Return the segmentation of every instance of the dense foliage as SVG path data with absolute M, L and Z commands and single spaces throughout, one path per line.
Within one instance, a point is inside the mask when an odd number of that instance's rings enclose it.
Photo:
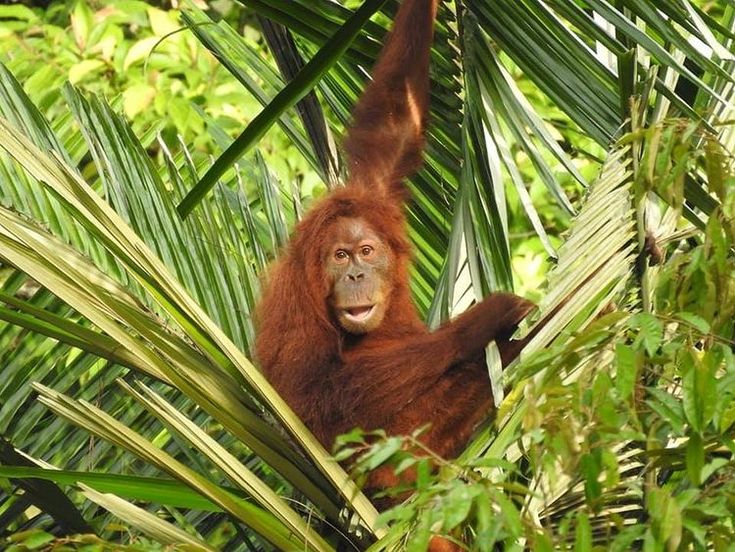
M 727 550 L 734 535 L 733 476 L 735 265 L 735 90 L 735 8 L 728 2 L 480 0 L 443 3 L 433 59 L 432 123 L 425 170 L 411 181 L 410 234 L 415 247 L 414 298 L 433 325 L 492 290 L 511 289 L 540 301 L 541 313 L 559 311 L 520 360 L 501 375 L 490 348 L 490 383 L 500 408 L 459 459 L 415 458 L 404 451 L 415 437 L 383 439 L 354 433 L 345 438 L 342 456 L 362 450 L 362 469 L 392 461 L 399 469 L 418 468 L 415 497 L 380 517 L 247 359 L 255 332 L 251 315 L 266 266 L 312 199 L 334 184 L 342 171 L 335 145 L 396 6 L 391 1 L 349 41 L 330 43 L 360 5 L 377 9 L 382 2 L 249 0 L 244 8 L 225 0 L 167 10 L 138 1 L 55 0 L 46 9 L 0 5 L 0 540 L 11 550 L 155 550 L 159 549 L 238 550 L 369 548 L 423 550 L 432 532 L 445 533 L 474 549 L 566 549 Z M 207 172 L 214 156 L 240 143 L 244 152 L 185 221 L 175 207 Z M 273 101 L 298 69 L 326 44 L 345 55 L 324 55 L 325 65 L 303 69 L 304 88 L 290 91 L 289 102 Z M 314 85 L 317 93 L 291 111 L 283 108 Z M 264 135 L 250 125 L 257 115 L 275 125 Z
M 130 121 L 131 127 L 152 154 L 159 148 L 153 138 L 157 132 L 170 144 L 180 140 L 188 146 L 196 157 L 217 151 L 217 138 L 206 129 L 216 126 L 228 133 L 234 132 L 253 117 L 259 106 L 257 99 L 246 93 L 206 48 L 189 32 L 183 32 L 179 10 L 165 10 L 142 1 L 98 2 L 56 0 L 43 10 L 37 10 L 18 4 L 0 5 L 0 59 L 23 85 L 31 100 L 53 119 L 62 118 L 66 110 L 61 95 L 65 82 L 108 99 Z M 271 166 L 289 180 L 307 179 L 311 187 L 317 182 L 283 133 L 273 132 L 261 143 L 261 149 Z M 213 16 L 237 20 L 238 12 L 229 1 L 213 5 Z M 265 54 L 261 38 L 253 26 L 245 26 L 249 44 L 258 52 Z
M 735 449 L 735 339 L 735 280 L 735 177 L 731 161 L 708 136 L 700 136 L 687 121 L 671 121 L 622 140 L 640 142 L 647 154 L 635 177 L 635 195 L 641 201 L 652 189 L 674 205 L 683 206 L 685 174 L 694 168 L 708 174 L 721 204 L 709 219 L 701 244 L 695 239 L 680 241 L 662 258 L 661 243 L 640 258 L 638 278 L 652 280 L 651 303 L 640 312 L 617 311 L 602 316 L 573 339 L 540 352 L 522 362 L 523 390 L 528 400 L 523 417 L 523 451 L 528 463 L 515 464 L 496 458 L 467 458 L 460 462 L 449 462 L 432 454 L 418 458 L 405 451 L 423 447 L 415 438 L 383 437 L 377 445 L 367 446 L 375 438 L 357 433 L 343 438 L 342 457 L 363 451 L 357 470 L 359 474 L 388 462 L 399 472 L 414 468 L 419 474 L 413 499 L 381 516 L 392 527 L 393 538 L 408 549 L 423 550 L 434 531 L 453 535 L 477 550 L 493 550 L 497 542 L 512 550 L 524 541 L 534 550 L 568 549 L 589 550 L 595 542 L 607 542 L 606 549 L 626 551 L 639 539 L 645 549 L 728 549 L 735 531 L 735 510 L 732 499 L 735 482 L 731 457 Z M 442 466 L 439 474 L 432 477 L 430 464 Z M 541 518 L 540 528 L 529 515 L 533 512 Z M 535 511 L 536 504 L 554 504 Z

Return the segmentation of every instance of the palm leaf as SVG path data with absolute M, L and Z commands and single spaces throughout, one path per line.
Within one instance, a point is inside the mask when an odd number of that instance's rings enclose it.
M 198 335 L 198 342 L 214 360 L 220 362 L 220 369 L 225 369 L 223 376 L 229 371 L 231 375 L 227 377 L 214 376 L 210 368 L 205 368 L 209 361 L 199 353 L 176 338 L 161 325 L 161 321 L 146 320 L 150 317 L 133 298 L 129 297 L 115 282 L 107 281 L 101 273 L 92 271 L 90 280 L 78 272 L 78 267 L 73 270 L 68 262 L 45 268 L 58 276 L 68 269 L 67 275 L 75 273 L 78 282 L 87 282 L 85 291 L 64 289 L 60 296 L 76 305 L 78 301 L 92 300 L 90 304 L 78 310 L 115 339 L 122 339 L 128 349 L 137 351 L 137 358 L 131 360 L 141 372 L 165 381 L 177 380 L 185 388 L 197 394 L 208 385 L 200 376 L 208 372 L 212 375 L 212 381 L 218 381 L 219 393 L 223 392 L 230 397 L 230 406 L 221 411 L 223 397 L 202 399 L 213 407 L 217 404 L 217 409 L 221 415 L 228 411 L 234 425 L 226 422 L 231 428 L 238 427 L 236 432 L 247 439 L 254 439 L 251 446 L 268 456 L 268 450 L 276 455 L 270 457 L 278 465 L 298 478 L 302 478 L 301 468 L 294 470 L 294 458 L 290 449 L 283 440 L 278 445 L 278 439 L 272 439 L 276 435 L 244 409 L 251 401 L 246 396 L 238 399 L 231 392 L 240 386 L 229 379 L 239 372 L 238 363 L 241 369 L 248 365 L 244 358 L 219 330 L 217 338 L 230 350 L 225 353 L 217 349 L 213 339 L 207 337 L 199 330 L 195 331 Z M 70 202 L 66 205 L 72 208 L 72 212 L 92 230 L 100 218 L 110 223 L 110 217 L 115 220 L 113 233 L 102 232 L 100 238 L 125 258 L 129 269 L 136 271 L 150 269 L 169 282 L 166 286 L 161 286 L 155 293 L 158 307 L 163 314 L 179 321 L 191 331 L 196 327 L 192 317 L 181 312 L 181 304 L 176 308 L 173 304 L 182 301 L 187 304 L 192 301 L 171 278 L 140 241 L 129 231 L 120 231 L 125 224 L 103 203 L 71 173 L 55 160 L 46 156 L 39 151 L 25 149 L 31 147 L 17 134 L 13 135 L 21 141 L 3 144 L 9 149 L 18 148 L 14 152 L 21 159 L 33 165 L 32 169 L 41 180 L 56 183 L 56 193 Z M 7 211 L 8 218 L 3 219 L 9 225 L 17 224 L 16 231 L 27 232 L 26 236 L 38 247 L 45 242 L 46 252 L 54 248 L 58 252 L 63 251 L 67 259 L 75 259 L 74 264 L 86 262 L 72 251 L 60 244 L 51 245 L 31 227 Z M 325 511 L 336 517 L 337 509 L 318 487 L 309 481 L 308 477 L 314 477 L 319 481 L 318 472 L 313 472 L 296 487 L 307 486 L 303 490 Z M 130 324 L 142 324 L 149 329 L 139 328 L 136 332 L 141 331 L 156 349 L 165 350 L 166 361 L 160 358 L 156 360 L 146 346 L 127 335 L 119 328 L 119 323 Z M 166 363 L 174 358 L 179 358 L 180 366 L 190 366 L 185 370 L 192 376 L 194 367 L 200 375 L 186 384 L 176 376 L 171 380 L 171 373 L 166 373 Z M 348 481 L 336 464 L 330 462 L 323 451 L 318 453 L 323 460 L 322 464 L 329 475 L 342 477 L 342 481 Z M 123 151 L 109 144 L 104 159 L 108 167 L 112 165 L 110 153 Z M 154 277 L 149 274 L 139 280 L 142 286 L 152 290 L 158 286 L 149 287 Z M 58 293 L 57 284 L 49 284 L 54 278 L 47 271 L 46 276 L 52 279 L 40 278 Z M 108 299 L 111 304 L 102 306 L 97 299 L 92 299 L 92 295 L 99 295 Z M 29 265 L 24 264 L 31 258 L 22 259 L 13 255 L 13 260 L 29 270 Z M 257 372 L 253 372 L 255 379 L 251 382 L 256 384 L 265 383 Z M 293 419 L 288 422 L 293 427 L 304 428 L 299 422 Z M 241 423 L 247 419 L 256 424 L 248 429 Z M 199 319 L 207 324 L 205 315 L 197 307 Z M 235 364 L 226 360 L 226 354 L 233 355 L 235 359 Z M 307 443 L 312 440 L 311 446 L 316 444 L 310 436 L 301 437 Z M 23 255 L 29 251 L 22 247 L 14 251 Z M 115 314 L 112 319 L 103 320 L 111 314 L 110 307 Z M 151 217 L 161 216 L 161 212 L 153 213 L 149 212 Z M 17 241 L 14 246 L 8 241 L 7 245 L 13 248 L 20 245 Z M 370 519 L 371 506 L 365 518 Z M 348 492 L 349 486 L 340 485 Z M 265 444 L 261 439 L 265 439 L 271 444 Z M 7 126 L 9 134 L 14 132 Z M 63 267 L 62 272 L 58 272 L 59 267 Z M 32 271 L 41 268 L 37 265 Z M 265 448 L 261 447 L 258 442 L 262 443 Z M 76 192 L 82 195 L 75 197 Z M 162 293 L 164 287 L 169 288 Z M 102 123 L 99 128 L 105 128 Z M 285 451 L 287 456 L 281 456 Z M 148 280 L 147 285 L 142 282 Z M 194 391 L 198 387 L 200 391 Z
M 186 217 L 201 199 L 214 185 L 220 176 L 260 138 L 265 134 L 270 127 L 280 116 L 282 112 L 293 106 L 307 94 L 318 81 L 322 75 L 341 55 L 347 48 L 354 37 L 367 20 L 381 7 L 385 0 L 368 0 L 340 29 L 294 78 L 251 123 L 205 174 L 195 188 L 191 190 L 176 208 L 182 217 Z
M 215 549 L 209 546 L 200 538 L 193 536 L 172 524 L 163 520 L 154 514 L 126 502 L 115 495 L 100 493 L 82 483 L 80 486 L 86 497 L 127 521 L 134 527 L 138 528 L 160 543 L 174 545 L 183 544 L 195 551 L 214 551 Z
M 262 159 L 246 157 L 237 162 L 231 181 L 182 224 L 171 206 L 204 171 L 180 144 L 174 150 L 160 140 L 166 166 L 154 167 L 136 138 L 102 101 L 86 100 L 70 88 L 64 92 L 73 114 L 54 121 L 54 133 L 9 74 L 0 66 L 0 113 L 13 124 L 1 127 L 4 149 L 12 149 L 20 164 L 0 155 L 0 197 L 5 205 L 43 223 L 53 236 L 5 208 L 2 257 L 9 256 L 48 288 L 18 299 L 26 283 L 23 272 L 5 270 L 0 318 L 12 323 L 0 328 L 3 369 L 0 428 L 13 431 L 13 442 L 24 450 L 48 453 L 62 465 L 86 467 L 93 456 L 101 469 L 120 471 L 132 460 L 106 442 L 92 442 L 60 418 L 39 425 L 44 409 L 28 402 L 28 379 L 38 379 L 48 387 L 98 403 L 117 419 L 192 461 L 209 453 L 192 445 L 196 432 L 180 427 L 192 442 L 164 430 L 153 414 L 158 409 L 183 424 L 186 414 L 200 427 L 217 420 L 227 429 L 219 438 L 230 447 L 249 443 L 280 475 L 260 471 L 262 464 L 240 461 L 278 488 L 296 487 L 335 524 L 342 523 L 336 489 L 345 491 L 343 475 L 243 357 L 254 337 L 249 314 L 258 294 L 257 273 L 287 238 L 288 228 L 301 210 L 299 191 L 280 190 Z M 570 213 L 569 186 L 559 184 L 559 166 L 581 181 L 555 132 L 581 132 L 606 149 L 630 113 L 629 94 L 636 92 L 645 98 L 634 128 L 681 114 L 719 131 L 721 141 L 731 152 L 735 133 L 719 123 L 732 118 L 735 101 L 732 72 L 733 9 L 717 21 L 686 1 L 668 4 L 639 0 L 617 4 L 595 0 L 593 13 L 569 2 L 464 2 L 455 12 L 442 5 L 434 57 L 433 110 L 426 169 L 411 180 L 415 198 L 408 217 L 416 250 L 413 288 L 417 302 L 435 325 L 489 290 L 512 287 L 511 252 L 503 179 L 508 178 L 532 227 L 543 240 L 546 231 L 528 191 L 527 171 L 517 159 L 528 157 L 551 198 Z M 616 150 L 587 199 L 560 258 L 541 311 L 550 312 L 566 297 L 572 297 L 528 349 L 573 342 L 605 302 L 621 293 L 637 240 L 614 215 L 631 220 L 622 199 L 630 164 L 640 160 L 639 152 Z M 332 115 L 331 130 L 340 133 L 379 48 L 392 2 L 381 16 L 368 23 L 317 86 Z M 283 86 L 283 81 L 233 30 L 190 7 L 185 16 L 192 29 L 265 107 Z M 249 0 L 250 7 L 292 30 L 302 56 L 310 59 L 354 13 L 333 2 Z M 517 441 L 524 404 L 519 392 L 531 379 L 544 380 L 544 352 L 507 371 L 505 383 L 513 388 L 500 413 L 500 430 L 485 429 L 466 454 L 518 458 Z M 700 175 L 693 174 L 685 185 L 690 219 L 699 224 L 716 205 Z M 520 68 L 564 113 L 536 113 L 515 84 Z M 328 179 L 314 153 L 316 148 L 290 114 L 281 110 L 276 118 L 311 165 Z M 319 468 L 304 462 L 287 441 L 261 420 L 260 404 L 282 421 Z M 119 392 L 114 382 L 121 375 L 128 384 L 141 377 L 147 386 L 140 403 Z M 561 493 L 555 503 L 533 507 L 550 517 L 577 503 L 579 496 Z M 673 219 L 659 201 L 649 201 L 643 217 L 669 225 Z M 374 511 L 359 494 L 354 506 L 371 528 Z M 277 502 L 265 498 L 249 515 L 270 516 Z M 695 86 L 695 98 L 679 96 L 676 84 L 685 78 Z M 86 186 L 72 168 L 89 152 L 94 160 L 85 167 Z M 277 520 L 266 528 L 271 538 L 285 538 L 286 525 Z M 83 404 L 49 394 L 70 415 Z M 210 120 L 209 129 L 224 150 L 230 139 Z M 243 194 L 241 181 L 253 182 L 257 194 Z M 702 75 L 685 64 L 687 57 L 701 68 Z M 95 411 L 85 424 L 104 417 Z M 92 190 L 105 195 L 114 212 Z M 143 473 L 161 475 L 150 464 Z M 504 386 L 496 380 L 497 398 Z M 172 391 L 172 383 L 189 396 Z

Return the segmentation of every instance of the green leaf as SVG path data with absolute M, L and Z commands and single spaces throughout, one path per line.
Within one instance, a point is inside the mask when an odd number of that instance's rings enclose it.
M 71 84 L 76 84 L 82 80 L 88 75 L 105 66 L 103 61 L 96 59 L 90 59 L 88 60 L 84 60 L 72 66 L 69 70 L 68 77 Z
M 152 7 L 147 8 L 147 13 L 153 33 L 160 37 L 175 32 L 181 28 L 177 23 L 175 17 L 175 12 L 169 11 L 165 11 Z
M 271 102 L 248 126 L 217 160 L 197 184 L 177 206 L 177 210 L 182 218 L 186 218 L 193 209 L 226 171 L 257 142 L 278 119 L 283 112 L 291 107 L 311 91 L 325 73 L 342 55 L 364 25 L 376 11 L 380 9 L 386 0 L 366 0 L 354 14 Z
M 84 484 L 80 484 L 82 491 L 89 500 L 105 508 L 134 527 L 139 529 L 150 536 L 158 542 L 163 544 L 174 545 L 182 544 L 198 552 L 214 552 L 215 549 L 209 546 L 198 536 L 193 536 L 181 528 L 151 512 L 123 500 L 113 495 L 100 493 Z
M 687 312 L 681 312 L 676 314 L 676 317 L 685 322 L 694 328 L 703 335 L 708 335 L 711 330 L 711 326 L 705 319 L 698 315 L 693 313 Z
M 712 372 L 689 351 L 684 351 L 681 357 L 683 375 L 682 382 L 682 402 L 685 414 L 694 431 L 702 433 L 711 420 L 716 408 L 716 401 L 711 398 L 716 397 L 717 381 Z
M 354 456 L 361 449 L 353 447 L 341 447 L 334 455 L 334 459 L 339 462 L 346 460 Z
M 473 486 L 463 482 L 458 482 L 446 495 L 442 497 L 441 510 L 443 521 L 442 529 L 448 533 L 461 524 L 467 519 L 472 508 L 473 500 L 479 495 L 479 489 Z
M 690 436 L 686 446 L 686 465 L 687 473 L 692 484 L 696 486 L 701 485 L 702 480 L 701 476 L 705 458 L 703 441 L 699 434 L 695 433 Z
M 622 343 L 617 343 L 615 348 L 616 360 L 615 386 L 622 400 L 626 400 L 630 399 L 634 391 L 638 376 L 638 372 L 642 364 L 642 357 L 631 347 Z
M 416 486 L 417 490 L 423 490 L 430 486 L 433 482 L 432 475 L 432 466 L 430 461 L 423 457 L 416 465 Z
M 652 488 L 647 495 L 648 501 L 648 511 L 654 521 L 654 533 L 658 542 L 666 544 L 668 549 L 672 550 L 676 550 L 682 538 L 682 520 L 681 511 L 676 501 L 667 489 L 663 488 Z
M 521 536 L 523 532 L 523 521 L 519 510 L 514 503 L 510 500 L 506 494 L 497 492 L 491 494 L 492 502 L 496 503 L 500 509 L 502 516 L 503 522 L 510 534 L 509 542 L 514 542 L 517 538 Z
M 13 4 L 9 5 L 0 5 L 0 19 L 6 20 L 9 19 L 15 19 L 24 20 L 30 22 L 38 19 L 38 15 L 27 6 L 19 4 Z
M 128 118 L 133 119 L 139 113 L 149 108 L 156 95 L 156 89 L 148 84 L 141 83 L 127 88 L 123 93 L 123 107 L 125 114 Z
M 475 513 L 477 521 L 476 527 L 477 533 L 477 544 L 481 552 L 489 552 L 494 549 L 495 539 L 494 540 L 495 533 L 494 528 L 499 521 L 493 509 L 490 499 L 486 493 L 482 493 L 477 496 L 475 500 Z
M 588 504 L 594 507 L 596 501 L 600 498 L 602 491 L 602 487 L 599 481 L 599 477 L 602 469 L 599 453 L 585 453 L 580 460 L 580 469 L 585 481 L 585 494 Z
M 713 474 L 717 473 L 720 469 L 729 465 L 729 460 L 725 458 L 719 457 L 714 457 L 710 463 L 705 464 L 701 472 L 701 479 L 703 482 L 708 480 Z
M 138 41 L 131 46 L 126 55 L 123 64 L 123 69 L 125 70 L 129 69 L 132 65 L 141 61 L 148 57 L 152 50 L 159 43 L 159 38 L 155 37 L 147 37 Z
M 652 314 L 643 312 L 636 314 L 630 318 L 629 323 L 630 326 L 639 330 L 635 343 L 643 345 L 649 357 L 655 356 L 663 340 L 663 323 Z
M 94 23 L 93 19 L 94 15 L 85 0 L 77 0 L 71 15 L 71 27 L 76 43 L 80 50 L 84 51 L 87 46 L 87 42 Z
M 663 389 L 648 387 L 647 391 L 653 398 L 645 401 L 660 417 L 664 421 L 670 424 L 672 428 L 677 434 L 681 434 L 684 428 L 685 418 L 682 402 Z
M 417 528 L 411 533 L 408 543 L 404 550 L 407 552 L 426 552 L 428 549 L 430 540 L 433 536 L 432 531 L 432 511 L 427 509 L 421 512 Z
M 640 540 L 647 527 L 643 524 L 637 524 L 637 525 L 625 527 L 616 535 L 610 547 L 610 552 L 627 552 L 632 549 L 635 542 Z
M 372 470 L 380 466 L 384 463 L 397 452 L 401 450 L 403 446 L 403 440 L 399 437 L 390 437 L 382 443 L 363 458 L 364 463 L 367 470 Z
M 592 548 L 592 534 L 590 522 L 588 515 L 583 512 L 579 512 L 576 517 L 575 533 L 574 552 L 589 552 Z
M 719 426 L 719 430 L 724 433 L 735 423 L 735 402 L 725 409 L 720 418 Z
M 707 535 L 708 531 L 703 525 L 696 520 L 686 516 L 683 520 L 683 526 L 687 531 L 693 535 L 695 539 L 702 549 L 706 549 L 711 544 L 708 540 Z
M 725 159 L 720 144 L 711 138 L 707 140 L 705 147 L 705 169 L 707 173 L 707 178 L 708 188 L 716 194 L 721 202 L 724 202 L 726 198 L 726 190 L 725 186 L 726 172 L 724 168 L 724 163 Z
M 553 539 L 545 532 L 539 531 L 533 535 L 532 543 L 532 547 L 531 549 L 535 552 L 554 552 L 555 549 Z
M 30 477 L 53 481 L 61 485 L 74 485 L 79 482 L 83 482 L 101 492 L 110 493 L 130 500 L 160 503 L 174 507 L 210 511 L 223 511 L 219 507 L 176 480 L 158 478 L 112 474 L 11 466 L 0 466 L 0 476 L 8 478 L 26 478 Z
M 15 542 L 21 542 L 26 547 L 31 550 L 36 550 L 53 541 L 55 537 L 47 532 L 41 531 L 33 531 Z

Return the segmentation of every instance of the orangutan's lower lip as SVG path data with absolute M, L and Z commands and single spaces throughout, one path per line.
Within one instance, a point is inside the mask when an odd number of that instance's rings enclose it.
M 373 311 L 374 311 L 375 305 L 371 305 L 369 306 L 365 306 L 355 307 L 344 309 L 344 316 L 348 319 L 355 322 L 360 322 L 364 321 L 369 318 Z

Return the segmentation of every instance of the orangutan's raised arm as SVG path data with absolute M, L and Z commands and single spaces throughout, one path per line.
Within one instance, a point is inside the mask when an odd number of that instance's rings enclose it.
M 344 142 L 349 164 L 349 184 L 369 187 L 386 195 L 402 194 L 402 180 L 416 172 L 422 164 L 422 154 L 429 100 L 429 59 L 438 0 L 404 0 L 399 10 L 394 24 L 372 73 L 372 79 L 353 111 L 353 120 Z

